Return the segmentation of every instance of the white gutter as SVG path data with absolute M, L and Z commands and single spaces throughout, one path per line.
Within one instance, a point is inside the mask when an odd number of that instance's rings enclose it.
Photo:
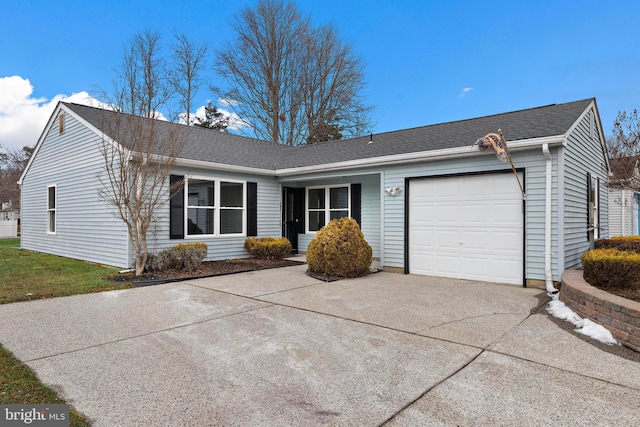
M 546 186 L 545 191 L 545 255 L 544 263 L 545 277 L 545 286 L 548 294 L 552 295 L 558 292 L 553 285 L 553 281 L 551 265 L 551 228 L 552 198 L 552 158 L 550 153 L 548 144 L 544 143 L 542 146 L 542 151 L 544 155 L 546 167 L 545 172 L 545 182 Z
M 479 148 L 475 146 L 465 146 L 446 149 L 415 152 L 358 159 L 334 163 L 279 169 L 266 169 L 226 164 L 192 159 L 176 158 L 175 165 L 185 167 L 208 168 L 214 168 L 221 171 L 256 174 L 281 178 L 294 177 L 298 175 L 315 173 L 320 172 L 343 171 L 356 168 L 385 166 L 415 162 L 440 160 L 468 156 L 479 155 Z M 563 135 L 535 138 L 524 140 L 517 140 L 509 142 L 509 151 L 515 151 L 534 148 L 543 144 L 552 145 L 561 145 L 564 141 Z M 160 162 L 166 160 L 165 156 L 153 155 L 150 159 Z
M 363 158 L 335 163 L 280 169 L 275 170 L 275 175 L 279 177 L 284 177 L 297 175 L 305 173 L 323 172 L 335 170 L 343 171 L 349 169 L 365 167 L 376 167 L 415 162 L 441 160 L 452 158 L 459 158 L 465 156 L 473 156 L 478 155 L 480 151 L 478 146 L 465 146 L 446 149 L 414 152 L 376 157 Z M 564 143 L 565 139 L 563 135 L 545 137 L 522 140 L 508 141 L 509 145 L 509 151 L 515 151 L 534 148 L 543 144 L 552 145 L 560 145 Z M 487 152 L 488 155 L 492 154 Z
M 175 163 L 176 166 L 214 169 L 229 172 L 234 172 L 274 176 L 275 174 L 274 170 L 251 167 L 233 165 L 214 162 L 180 158 L 176 158 Z M 154 156 L 155 160 L 161 161 L 164 158 L 161 156 Z

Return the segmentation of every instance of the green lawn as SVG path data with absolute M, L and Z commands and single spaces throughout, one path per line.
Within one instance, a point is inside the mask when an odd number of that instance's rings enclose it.
M 0 403 L 7 404 L 65 404 L 65 402 L 59 398 L 55 392 L 41 383 L 30 368 L 17 359 L 0 344 Z M 90 424 L 81 414 L 77 413 L 73 407 L 70 407 L 70 427 L 77 427 L 90 426 Z
M 20 239 L 0 239 L 0 304 L 14 302 L 87 293 L 132 287 L 126 283 L 116 283 L 103 279 L 108 275 L 117 273 L 117 269 L 62 257 L 19 249 Z
M 0 304 L 45 298 L 87 293 L 132 287 L 127 283 L 115 283 L 104 279 L 105 276 L 116 273 L 118 269 L 20 249 L 20 239 L 0 239 Z M 34 404 L 47 403 L 51 404 L 64 403 L 53 390 L 43 385 L 31 370 L 0 345 L 0 403 L 6 404 L 13 403 Z M 88 422 L 71 407 L 70 416 L 70 426 L 90 426 Z

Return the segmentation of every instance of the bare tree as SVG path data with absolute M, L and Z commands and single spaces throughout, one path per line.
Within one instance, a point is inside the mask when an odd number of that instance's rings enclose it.
M 172 68 L 168 74 L 168 78 L 169 84 L 177 99 L 178 106 L 180 111 L 184 112 L 185 124 L 192 125 L 191 114 L 195 97 L 205 81 L 202 76 L 207 64 L 207 60 L 208 46 L 203 43 L 196 43 L 189 40 L 185 34 L 180 35 L 175 35 L 175 42 L 171 46 L 173 58 Z
M 129 239 L 135 252 L 135 274 L 139 275 L 143 273 L 149 254 L 147 241 L 158 218 L 158 209 L 168 202 L 170 191 L 169 176 L 184 145 L 184 141 L 180 134 L 181 127 L 158 119 L 159 113 L 166 105 L 170 94 L 167 89 L 165 60 L 160 56 L 160 36 L 156 33 L 148 31 L 132 38 L 130 46 L 125 48 L 121 67 L 117 72 L 118 77 L 114 84 L 113 91 L 102 90 L 101 95 L 105 103 L 112 106 L 115 112 L 103 110 L 101 119 L 103 135 L 101 149 L 104 167 L 99 175 L 102 185 L 99 191 L 101 198 L 113 207 L 128 229 Z
M 353 53 L 350 47 L 339 38 L 334 28 L 330 26 L 313 27 L 309 18 L 302 17 L 294 3 L 277 0 L 261 0 L 254 9 L 246 8 L 237 17 L 233 27 L 237 34 L 237 40 L 218 54 L 216 69 L 229 83 L 229 90 L 221 96 L 235 101 L 231 106 L 241 119 L 250 124 L 256 137 L 288 145 L 297 145 L 322 140 L 326 137 L 336 137 L 361 135 L 369 132 L 365 125 L 368 108 L 363 106 L 359 94 L 364 85 L 361 61 Z
M 170 192 L 174 190 L 169 186 L 169 178 L 185 142 L 180 134 L 180 126 L 150 118 L 144 118 L 118 112 L 104 111 L 102 120 L 104 135 L 102 139 L 101 152 L 105 167 L 99 176 L 102 186 L 99 193 L 102 198 L 116 210 L 119 217 L 127 226 L 130 241 L 135 252 L 135 275 L 141 275 L 144 271 L 149 253 L 147 241 L 157 219 L 157 211 L 168 202 Z
M 639 174 L 640 162 L 640 118 L 637 110 L 633 110 L 631 113 L 619 112 L 614 124 L 613 133 L 607 140 L 607 147 L 611 161 L 611 166 L 614 178 L 610 181 L 610 185 L 640 191 L 640 178 Z
M 114 91 L 101 90 L 99 96 L 105 103 L 116 106 L 122 112 L 145 117 L 156 117 L 165 105 L 170 95 L 167 85 L 166 70 L 166 62 L 161 55 L 161 37 L 159 33 L 148 30 L 142 33 L 135 34 L 128 45 L 124 49 L 120 68 L 116 70 L 117 77 L 114 83 Z
M 303 97 L 302 111 L 305 117 L 308 134 L 307 143 L 341 138 L 345 136 L 361 136 L 371 128 L 363 123 L 370 109 L 362 104 L 359 94 L 364 87 L 362 62 L 352 53 L 351 47 L 340 40 L 334 27 L 329 24 L 311 30 L 311 36 L 306 38 L 303 52 L 305 56 L 301 64 L 301 90 Z
M 24 146 L 21 150 L 7 149 L 3 150 L 0 145 L 0 202 L 9 203 L 15 208 L 20 208 L 20 198 L 21 192 L 17 183 L 28 162 L 30 157 L 33 152 L 33 147 Z

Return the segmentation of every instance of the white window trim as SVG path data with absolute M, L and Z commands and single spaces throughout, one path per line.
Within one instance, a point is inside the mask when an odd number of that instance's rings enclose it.
M 247 200 L 247 181 L 199 175 L 189 175 L 185 176 L 184 189 L 184 235 L 185 239 L 219 238 L 234 237 L 246 237 Z M 199 207 L 195 206 L 190 206 L 188 196 L 189 196 L 188 185 L 190 179 L 197 180 L 213 181 L 214 185 L 214 206 L 207 207 L 203 206 Z M 188 213 L 190 208 L 210 209 L 214 211 L 214 234 L 189 234 L 188 219 Z M 220 182 L 226 182 L 242 184 L 243 188 L 242 200 L 243 204 L 242 208 L 221 206 L 220 187 Z M 242 210 L 242 233 L 232 233 L 220 234 L 220 215 L 221 209 L 229 209 Z
M 58 203 L 57 201 L 58 197 L 57 184 L 47 185 L 46 196 L 46 230 L 48 235 L 56 235 L 58 230 L 57 213 Z M 54 188 L 54 209 L 49 208 L 49 194 L 50 188 Z M 54 222 L 54 231 L 51 231 L 50 213 L 53 212 Z
M 347 184 L 340 184 L 313 186 L 305 187 L 305 234 L 315 234 L 318 232 L 309 229 L 309 190 L 320 189 L 325 189 L 325 206 L 324 210 L 325 214 L 325 225 L 327 225 L 330 220 L 330 214 L 332 210 L 330 207 L 330 188 L 342 188 L 346 187 L 348 190 L 348 196 L 347 203 L 348 207 L 346 216 L 351 217 L 351 183 Z M 312 211 L 319 211 L 322 209 L 317 209 L 313 208 Z M 345 210 L 343 209 L 333 209 L 333 211 L 340 210 Z

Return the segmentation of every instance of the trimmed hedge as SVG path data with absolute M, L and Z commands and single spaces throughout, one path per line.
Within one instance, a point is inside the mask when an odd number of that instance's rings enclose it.
M 308 246 L 306 256 L 309 272 L 324 274 L 336 277 L 360 277 L 369 273 L 372 260 L 372 250 L 370 246 L 365 240 L 357 222 L 351 218 L 333 219 L 324 227 L 319 230 Z
M 640 288 L 640 253 L 625 251 L 620 251 L 616 249 L 595 249 L 585 252 L 582 256 L 582 262 L 584 270 L 584 279 L 588 282 L 597 286 L 608 287 Z
M 244 250 L 254 257 L 260 259 L 282 259 L 291 254 L 292 246 L 290 242 L 287 238 L 281 237 L 280 238 L 268 237 L 256 238 L 250 237 L 245 240 L 244 246 Z
M 151 254 L 148 259 L 146 269 L 150 271 L 181 270 L 192 271 L 201 265 L 208 252 L 208 248 L 206 244 L 201 242 L 196 243 L 178 244 L 171 248 L 164 249 L 156 254 Z
M 615 236 L 608 239 L 602 239 L 596 240 L 595 245 L 595 249 L 616 249 L 622 251 L 630 251 L 640 253 L 640 236 Z

